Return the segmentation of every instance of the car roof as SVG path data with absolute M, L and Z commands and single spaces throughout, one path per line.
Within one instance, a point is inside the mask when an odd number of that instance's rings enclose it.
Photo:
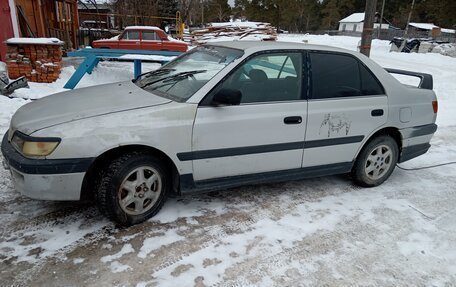
M 293 49 L 314 50 L 323 51 L 344 52 L 342 53 L 356 54 L 352 51 L 348 50 L 330 46 L 307 44 L 308 43 L 273 41 L 222 41 L 218 42 L 210 42 L 205 45 L 220 46 L 230 48 L 238 49 L 251 52 L 270 50 Z
M 161 29 L 155 26 L 129 26 L 125 27 L 125 30 L 161 30 Z

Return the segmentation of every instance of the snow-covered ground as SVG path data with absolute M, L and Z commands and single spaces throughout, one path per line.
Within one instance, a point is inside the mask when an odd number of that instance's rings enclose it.
M 313 286 L 317 285 L 442 286 L 456 286 L 456 191 L 456 165 L 450 165 L 432 169 L 416 171 L 396 170 L 387 182 L 377 188 L 363 189 L 355 187 L 345 175 L 292 182 L 245 187 L 209 194 L 168 200 L 161 212 L 149 222 L 126 229 L 119 229 L 100 215 L 93 205 L 81 203 L 61 203 L 37 201 L 22 197 L 14 191 L 8 172 L 0 166 L 0 285 L 51 286 Z M 434 76 L 434 88 L 439 99 L 438 130 L 432 141 L 432 148 L 427 154 L 404 164 L 403 167 L 417 167 L 456 160 L 456 59 L 436 54 L 417 54 L 389 53 L 388 41 L 374 41 L 371 58 L 383 66 L 429 73 Z M 0 96 L 0 134 L 4 133 L 15 110 L 30 100 L 63 90 L 63 86 L 79 62 L 70 59 L 66 60 L 60 80 L 51 84 L 30 84 L 31 88 L 16 91 L 11 99 Z M 91 75 L 87 75 L 77 87 L 82 87 L 132 78 L 133 68 L 132 63 L 101 62 Z M 356 50 L 359 38 L 306 35 L 280 35 L 278 40 L 328 45 Z M 155 69 L 158 65 L 148 64 L 146 69 Z

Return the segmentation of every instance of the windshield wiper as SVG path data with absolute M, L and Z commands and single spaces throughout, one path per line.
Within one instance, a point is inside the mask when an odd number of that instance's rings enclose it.
M 193 71 L 187 71 L 178 73 L 164 77 L 154 81 L 152 81 L 141 86 L 141 88 L 145 88 L 145 87 L 149 86 L 158 82 L 167 82 L 176 81 L 187 78 L 189 76 L 191 76 L 195 74 L 202 73 L 206 72 L 208 70 L 195 70 Z
M 146 75 L 147 75 L 146 78 L 154 76 L 158 76 L 170 73 L 170 72 L 175 71 L 175 69 L 169 68 L 164 68 L 162 69 L 158 69 L 156 70 L 143 73 L 137 76 L 134 81 L 136 81 L 142 77 Z

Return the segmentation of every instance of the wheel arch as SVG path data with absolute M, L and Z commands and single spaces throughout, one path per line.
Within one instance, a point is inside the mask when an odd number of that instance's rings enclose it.
M 399 154 L 402 148 L 402 136 L 398 128 L 394 127 L 384 127 L 371 134 L 361 147 L 358 150 L 354 159 L 355 160 L 357 159 L 360 153 L 365 146 L 371 141 L 377 137 L 383 135 L 391 136 L 395 141 L 398 147 L 399 152 Z
M 177 194 L 179 193 L 178 189 L 179 185 L 179 172 L 173 160 L 166 154 L 162 151 L 153 147 L 144 145 L 132 144 L 131 145 L 119 146 L 108 150 L 96 157 L 89 167 L 84 177 L 81 190 L 81 200 L 91 200 L 95 194 L 93 187 L 100 175 L 100 170 L 107 166 L 113 159 L 123 154 L 131 152 L 143 152 L 147 154 L 153 155 L 160 159 L 164 163 L 166 168 L 170 171 L 171 175 L 172 189 L 172 193 Z

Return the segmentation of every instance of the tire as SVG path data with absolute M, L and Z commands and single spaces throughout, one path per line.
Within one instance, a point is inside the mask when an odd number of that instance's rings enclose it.
M 364 187 L 373 187 L 382 184 L 392 173 L 397 163 L 399 151 L 396 141 L 391 137 L 386 135 L 382 135 L 371 140 L 364 146 L 355 162 L 352 172 L 352 178 L 357 185 Z
M 122 155 L 113 161 L 107 166 L 107 170 L 103 173 L 96 196 L 96 201 L 99 208 L 102 213 L 112 220 L 123 226 L 130 226 L 144 221 L 154 216 L 162 207 L 166 199 L 170 189 L 169 173 L 163 164 L 155 157 L 145 153 L 133 152 Z

